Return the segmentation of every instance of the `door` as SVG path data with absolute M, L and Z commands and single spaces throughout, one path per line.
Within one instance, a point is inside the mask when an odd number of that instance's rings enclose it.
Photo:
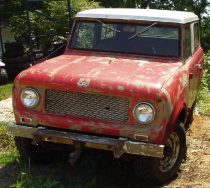
M 193 23 L 192 23 L 186 27 L 185 34 L 185 41 L 189 47 L 188 51 L 186 53 L 191 53 L 191 54 L 186 63 L 189 65 L 189 107 L 191 107 L 195 101 L 197 96 L 203 72 L 203 66 L 204 60 L 203 51 L 201 47 L 200 48 L 199 33 L 199 26 L 197 22 Z M 187 58 L 187 54 L 186 55 Z

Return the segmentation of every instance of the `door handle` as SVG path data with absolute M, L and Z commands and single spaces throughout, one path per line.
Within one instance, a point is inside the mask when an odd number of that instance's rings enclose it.
M 196 64 L 196 67 L 200 70 L 202 70 L 203 66 L 200 64 Z

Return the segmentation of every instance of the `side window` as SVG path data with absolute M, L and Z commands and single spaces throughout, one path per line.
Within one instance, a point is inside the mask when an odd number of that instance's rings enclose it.
M 195 51 L 199 46 L 200 44 L 199 35 L 199 27 L 198 23 L 195 23 L 194 26 L 193 31 L 194 29 L 194 47 Z
M 184 30 L 184 44 L 183 48 L 184 52 L 183 53 L 185 61 L 187 58 L 188 60 L 188 58 L 191 54 L 191 36 L 190 25 L 187 25 Z
M 116 31 L 115 25 L 109 24 L 105 24 L 107 25 L 102 24 L 101 35 L 101 40 L 103 40 L 113 38 L 116 36 L 116 32 L 115 29 Z

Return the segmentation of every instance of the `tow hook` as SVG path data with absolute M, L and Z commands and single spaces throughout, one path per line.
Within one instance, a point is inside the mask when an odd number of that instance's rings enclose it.
M 83 150 L 83 144 L 79 143 L 74 143 L 75 150 L 71 153 L 69 155 L 69 160 L 68 161 L 71 166 L 74 166 L 77 161 L 79 158 Z

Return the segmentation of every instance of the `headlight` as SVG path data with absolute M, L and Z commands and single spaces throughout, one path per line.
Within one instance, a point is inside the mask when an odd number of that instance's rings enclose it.
M 153 105 L 149 103 L 145 102 L 140 102 L 142 103 L 137 104 L 134 110 L 134 115 L 135 117 L 140 123 L 145 124 L 149 123 L 153 121 L 155 117 L 155 109 Z
M 35 89 L 29 88 L 27 88 L 23 90 L 21 94 L 21 100 L 23 105 L 28 108 L 32 108 L 36 107 L 39 102 L 39 97 L 38 93 Z

